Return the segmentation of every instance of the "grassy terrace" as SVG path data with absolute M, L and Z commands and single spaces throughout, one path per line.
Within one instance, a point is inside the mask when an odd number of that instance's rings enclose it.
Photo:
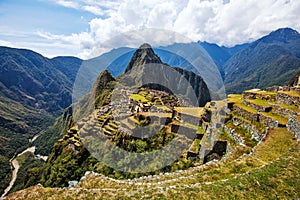
M 265 100 L 259 99 L 254 99 L 252 100 L 247 100 L 248 102 L 261 106 L 268 107 L 266 106 L 270 106 L 273 104 L 270 102 Z
M 168 112 L 172 110 L 167 107 L 162 105 L 157 105 L 155 106 L 159 109 L 165 110 L 163 111 L 168 111 Z
M 270 112 L 262 112 L 259 114 L 265 115 L 263 116 L 269 117 L 277 121 L 281 124 L 286 124 L 288 123 L 288 119 L 280 115 Z
M 239 144 L 224 130 L 220 130 L 219 140 L 225 140 L 229 142 L 230 146 L 235 147 Z
M 276 104 L 279 106 L 286 109 L 299 113 L 297 112 L 300 112 L 300 109 L 296 106 L 292 105 L 280 104 Z
M 133 100 L 138 101 L 144 103 L 146 103 L 150 101 L 143 96 L 139 94 L 133 94 L 129 97 Z
M 246 119 L 241 116 L 240 117 L 237 113 L 236 115 L 236 112 L 231 112 L 232 115 L 248 124 L 253 125 L 258 131 L 263 132 L 265 131 L 265 126 L 259 122 L 252 122 Z
M 300 99 L 300 93 L 295 91 L 281 91 L 277 93 L 281 93 L 286 94 L 290 96 L 299 97 Z
M 270 130 L 264 142 L 257 146 L 253 155 L 263 161 L 268 162 L 272 161 L 279 157 L 282 153 L 288 151 L 291 147 L 295 145 L 296 141 L 294 140 L 294 136 L 285 128 L 275 128 Z
M 233 103 L 238 107 L 251 113 L 256 114 L 257 112 L 256 110 L 250 107 L 243 104 L 242 101 L 242 95 L 236 94 L 232 94 L 230 95 L 229 95 L 227 100 L 229 103 Z
M 164 117 L 172 117 L 172 113 L 165 113 L 151 112 L 140 112 L 141 115 L 147 116 L 151 116 Z
M 189 173 L 190 169 L 179 174 L 159 176 L 151 182 L 140 179 L 136 180 L 133 184 L 129 184 L 130 181 L 116 182 L 100 175 L 89 177 L 80 183 L 80 188 L 69 190 L 66 188 L 44 188 L 40 186 L 35 186 L 11 195 L 6 199 L 40 199 L 41 196 L 44 199 L 175 199 L 200 199 L 218 199 L 222 198 L 229 199 L 297 199 L 300 195 L 300 181 L 299 177 L 300 173 L 300 144 L 295 141 L 292 135 L 283 128 L 277 128 L 271 130 L 265 139 L 254 151 L 253 155 L 245 155 L 233 161 L 229 162 L 224 161 L 220 163 L 207 165 L 201 170 Z
M 243 92 L 246 93 L 253 93 L 263 95 L 276 96 L 277 93 L 275 92 L 270 92 L 262 90 L 247 90 Z
M 233 103 L 242 103 L 242 95 L 240 94 L 231 94 L 229 95 L 228 96 L 227 101 Z
M 252 135 L 244 128 L 240 126 L 235 126 L 232 121 L 230 121 L 226 123 L 226 126 L 230 128 L 235 129 L 236 134 L 237 134 L 243 138 L 245 145 L 246 145 L 252 148 L 252 147 L 256 146 L 257 143 L 258 142 L 253 139 L 252 140 Z
M 145 91 L 141 91 L 138 93 L 146 98 L 146 99 L 150 100 L 154 97 L 152 95 Z
M 175 107 L 174 109 L 178 112 L 184 114 L 196 117 L 197 117 L 201 118 L 199 117 L 204 114 L 205 111 L 203 107 Z

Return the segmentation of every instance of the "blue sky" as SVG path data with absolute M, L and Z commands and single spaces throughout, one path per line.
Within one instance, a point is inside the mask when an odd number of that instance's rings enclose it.
M 157 28 L 176 32 L 193 41 L 206 41 L 228 46 L 246 42 L 252 41 L 278 28 L 289 27 L 300 30 L 299 20 L 300 0 L 251 0 L 247 1 L 241 0 L 168 0 L 164 1 L 156 0 L 117 0 L 113 1 L 101 0 L 0 0 L 0 45 L 7 46 L 32 49 L 48 57 L 52 57 L 60 55 L 71 55 L 83 58 L 89 58 L 115 47 L 119 41 L 115 41 L 109 46 L 102 44 L 113 37 L 128 31 L 143 30 L 147 28 Z M 150 43 L 153 38 L 148 34 L 144 39 Z
M 79 53 L 79 51 L 73 49 L 70 45 L 70 48 L 64 47 L 60 49 L 56 49 L 55 45 L 50 45 L 54 42 L 38 36 L 37 32 L 44 31 L 54 34 L 61 34 L 70 35 L 70 34 L 88 30 L 89 26 L 88 22 L 96 16 L 92 13 L 62 6 L 50 1 L 38 0 L 0 0 L 0 40 L 9 45 L 15 47 L 31 48 L 39 52 L 50 56 L 55 55 L 75 55 Z

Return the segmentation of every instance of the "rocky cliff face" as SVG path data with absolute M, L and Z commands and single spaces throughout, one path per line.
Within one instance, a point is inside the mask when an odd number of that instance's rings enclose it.
M 172 67 L 162 62 L 159 57 L 155 54 L 153 50 L 149 44 L 143 44 L 134 54 L 129 63 L 125 71 L 125 74 L 121 75 L 118 80 L 123 84 L 130 87 L 135 86 L 140 87 L 145 85 L 155 87 L 154 89 L 165 90 L 166 88 L 174 94 L 184 97 L 188 102 L 194 106 L 204 106 L 207 102 L 211 100 L 210 93 L 206 84 L 202 78 L 198 75 L 193 72 L 180 68 L 176 67 Z
M 153 50 L 149 44 L 145 43 L 146 44 L 141 45 L 135 52 L 127 66 L 125 70 L 125 73 L 130 72 L 133 68 L 147 64 L 151 63 L 155 63 L 162 64 L 162 62 L 160 58 L 155 54 Z

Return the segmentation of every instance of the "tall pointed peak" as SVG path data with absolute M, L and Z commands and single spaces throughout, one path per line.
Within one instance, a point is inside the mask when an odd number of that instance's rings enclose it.
M 152 49 L 151 45 L 147 43 L 142 44 L 139 48 L 140 49 L 146 49 L 151 48 Z
M 125 70 L 125 74 L 126 73 L 132 70 L 132 68 L 139 66 L 141 66 L 147 64 L 155 63 L 162 64 L 162 62 L 160 58 L 156 55 L 152 48 L 150 44 L 146 43 L 144 43 L 137 49 L 132 57 Z

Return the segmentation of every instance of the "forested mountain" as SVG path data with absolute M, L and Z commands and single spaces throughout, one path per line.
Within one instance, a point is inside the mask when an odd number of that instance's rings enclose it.
M 225 84 L 227 93 L 239 93 L 246 89 L 255 88 L 265 88 L 274 85 L 285 85 L 287 82 L 294 73 L 300 69 L 300 34 L 296 31 L 289 28 L 285 28 L 272 32 L 268 35 L 252 43 L 246 48 L 237 53 L 226 62 L 223 67 L 225 74 Z
M 10 173 L 9 159 L 29 145 L 29 140 L 36 135 L 41 133 L 54 123 L 55 118 L 60 115 L 65 108 L 71 104 L 72 85 L 77 71 L 81 64 L 81 60 L 73 57 L 62 57 L 49 59 L 35 52 L 29 50 L 0 47 L 0 97 L 1 101 L 0 108 L 0 145 L 1 167 L 0 177 L 1 183 L 1 191 L 6 185 L 10 177 Z

